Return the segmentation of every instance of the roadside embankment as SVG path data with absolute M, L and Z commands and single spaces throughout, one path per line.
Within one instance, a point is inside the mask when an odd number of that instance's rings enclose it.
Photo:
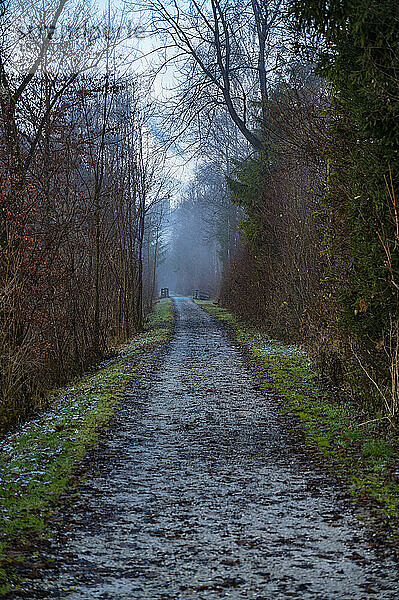
M 253 373 L 259 386 L 283 401 L 282 408 L 283 412 L 293 415 L 299 420 L 307 449 L 312 454 L 325 457 L 327 465 L 348 484 L 352 496 L 375 509 L 385 523 L 392 526 L 392 542 L 399 546 L 399 446 L 393 428 L 380 417 L 360 415 L 355 406 L 343 393 L 325 390 L 304 351 L 295 346 L 285 345 L 268 337 L 264 332 L 254 329 L 237 319 L 234 315 L 210 302 L 197 301 L 200 306 L 227 326 L 238 343 L 247 350 L 252 360 Z
M 93 373 L 75 380 L 67 387 L 52 393 L 48 400 L 48 409 L 20 427 L 17 431 L 5 437 L 0 444 L 0 594 L 7 592 L 9 575 L 13 565 L 23 560 L 24 549 L 29 550 L 31 540 L 46 531 L 46 522 L 63 494 L 78 481 L 77 473 L 82 462 L 89 452 L 97 443 L 101 432 L 106 428 L 122 401 L 125 387 L 141 377 L 144 359 L 150 351 L 167 343 L 170 336 L 173 321 L 172 304 L 168 298 L 160 301 L 147 319 L 146 330 L 121 347 L 116 358 L 109 361 Z

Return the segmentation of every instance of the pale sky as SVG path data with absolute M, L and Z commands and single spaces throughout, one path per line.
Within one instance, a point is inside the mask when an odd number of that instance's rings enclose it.
M 129 68 L 136 73 L 145 73 L 153 59 L 151 52 L 162 44 L 155 37 L 144 39 L 139 39 L 132 37 L 123 44 L 129 50 L 137 50 L 131 57 L 132 61 Z M 176 153 L 169 151 L 170 156 L 169 163 L 174 177 L 184 185 L 192 178 L 195 165 L 195 160 L 188 155 L 180 156 Z M 158 100 L 162 100 L 167 98 L 169 94 L 168 90 L 173 84 L 173 66 L 169 66 L 167 70 L 159 74 L 156 78 L 152 87 L 152 93 L 154 98 Z M 111 10 L 122 11 L 123 5 L 123 1 L 117 0 L 111 0 L 110 5 Z M 108 6 L 108 0 L 95 0 L 96 3 L 100 10 L 107 10 Z M 126 19 L 134 22 L 134 15 L 127 14 Z M 139 59 L 140 54 L 144 57 Z

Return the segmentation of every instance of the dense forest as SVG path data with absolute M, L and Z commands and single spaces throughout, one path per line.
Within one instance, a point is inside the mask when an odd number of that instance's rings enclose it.
M 40 406 L 46 390 L 85 370 L 142 327 L 144 311 L 152 304 L 155 286 L 153 273 L 156 265 L 161 223 L 168 211 L 168 186 L 163 168 L 164 154 L 147 128 L 154 106 L 146 100 L 146 82 L 123 69 L 123 54 L 119 38 L 126 32 L 116 15 L 95 13 L 86 1 L 36 3 L 12 2 L 2 3 L 0 72 L 1 130 L 1 322 L 0 345 L 1 377 L 1 428 Z
M 112 353 L 113 349 L 140 330 L 161 284 L 187 296 L 196 288 L 208 290 L 220 304 L 265 329 L 270 336 L 304 346 L 322 374 L 347 389 L 358 404 L 367 405 L 394 424 L 399 410 L 399 212 L 396 195 L 399 181 L 399 10 L 395 0 L 241 0 L 108 2 L 105 11 L 84 0 L 50 0 L 46 2 L 2 1 L 0 5 L 0 42 L 1 314 L 0 337 L 1 385 L 0 426 L 3 430 L 42 405 L 44 393 Z M 186 161 L 185 180 L 177 184 L 179 166 Z
M 321 2 L 291 0 L 287 2 L 251 2 L 244 5 L 238 2 L 211 2 L 208 15 L 195 4 L 183 18 L 165 10 L 161 15 L 186 53 L 193 74 L 189 85 L 182 70 L 180 105 L 188 112 L 186 92 L 188 85 L 195 87 L 195 105 L 212 125 L 208 138 L 200 143 L 204 163 L 193 181 L 198 197 L 196 204 L 200 214 L 205 201 L 211 206 L 213 235 L 220 256 L 221 283 L 216 295 L 221 303 L 243 318 L 265 328 L 272 337 L 304 346 L 322 374 L 346 389 L 358 404 L 371 408 L 394 423 L 398 412 L 399 338 L 398 318 L 399 264 L 398 170 L 399 56 L 399 11 L 395 2 L 370 0 Z M 224 173 L 215 193 L 202 192 L 201 177 L 208 170 Z M 219 199 L 227 197 L 239 211 L 225 216 Z M 188 31 L 194 22 L 199 45 L 192 47 L 187 41 Z M 209 238 L 209 228 L 201 216 L 196 226 L 202 225 L 202 240 Z M 241 134 L 241 141 L 231 137 L 232 124 Z M 177 235 L 175 245 L 184 255 L 184 245 Z M 231 118 L 228 123 L 220 117 L 221 109 Z M 203 285 L 199 279 L 191 284 L 196 287 Z

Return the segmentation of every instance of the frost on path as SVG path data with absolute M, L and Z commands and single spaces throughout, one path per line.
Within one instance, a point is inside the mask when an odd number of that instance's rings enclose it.
M 252 383 L 237 349 L 215 321 L 188 299 L 180 298 L 175 300 L 178 317 L 175 334 L 161 368 L 148 385 L 126 391 L 126 405 L 119 413 L 109 436 L 102 446 L 97 470 L 83 486 L 78 500 L 67 510 L 46 558 L 54 559 L 54 567 L 43 571 L 40 578 L 29 580 L 19 596 L 31 600 L 61 598 L 72 600 L 218 600 L 226 598 L 234 600 L 359 600 L 367 598 L 396 600 L 399 596 L 399 578 L 391 556 L 377 557 L 366 533 L 349 507 L 339 486 L 306 462 L 301 454 L 294 452 L 290 435 L 279 422 L 276 407 Z

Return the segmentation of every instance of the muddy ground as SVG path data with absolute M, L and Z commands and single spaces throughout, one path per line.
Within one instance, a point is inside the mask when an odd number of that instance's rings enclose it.
M 58 524 L 52 526 L 52 537 L 42 554 L 30 564 L 27 581 L 14 598 L 86 600 L 211 600 L 228 599 L 278 600 L 282 599 L 325 600 L 398 599 L 399 577 L 393 554 L 376 550 L 372 536 L 349 501 L 347 491 L 320 468 L 310 463 L 298 446 L 298 441 L 280 417 L 278 406 L 255 386 L 249 375 L 243 357 L 222 327 L 188 298 L 174 299 L 177 316 L 174 335 L 160 366 L 142 385 L 126 390 L 125 404 L 115 419 L 112 428 L 95 455 L 89 476 L 79 491 L 79 496 L 61 511 Z

